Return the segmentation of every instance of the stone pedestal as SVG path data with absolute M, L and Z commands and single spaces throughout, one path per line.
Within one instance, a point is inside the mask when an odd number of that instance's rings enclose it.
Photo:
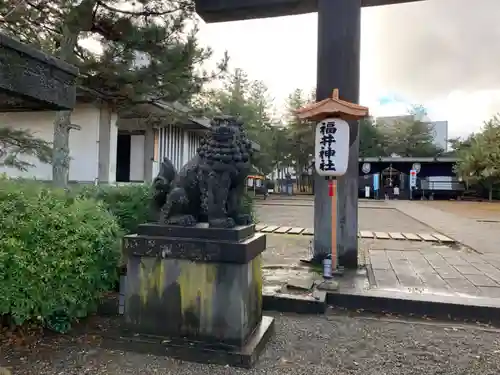
M 128 259 L 124 317 L 126 330 L 124 336 L 141 351 L 152 352 L 191 361 L 211 362 L 246 367 L 250 367 L 272 333 L 274 319 L 262 317 L 262 287 L 261 254 L 266 248 L 266 237 L 262 234 L 256 234 L 253 225 L 227 229 L 212 229 L 201 225 L 191 228 L 153 224 L 143 224 L 136 235 L 125 236 L 124 250 Z

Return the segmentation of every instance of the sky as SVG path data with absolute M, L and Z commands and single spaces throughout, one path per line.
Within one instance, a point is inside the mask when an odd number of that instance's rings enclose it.
M 361 73 L 360 104 L 368 106 L 374 116 L 404 114 L 411 104 L 422 104 L 427 110 L 431 120 L 449 120 L 449 137 L 463 136 L 480 129 L 482 123 L 500 110 L 500 0 L 428 0 L 414 3 L 368 8 L 362 10 Z M 262 80 L 268 87 L 277 107 L 282 107 L 288 94 L 298 87 L 308 91 L 314 87 L 316 80 L 317 14 L 213 24 L 200 23 L 199 37 L 202 44 L 212 47 L 216 58 L 220 58 L 226 49 L 230 57 L 230 67 L 244 69 L 251 79 Z

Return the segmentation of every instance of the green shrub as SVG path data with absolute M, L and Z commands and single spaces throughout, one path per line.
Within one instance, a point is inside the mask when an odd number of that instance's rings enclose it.
M 254 198 L 253 193 L 247 192 L 246 191 L 242 198 L 241 205 L 243 213 L 245 213 L 251 215 L 254 223 L 257 223 L 258 221 L 254 206 Z
M 19 325 L 29 321 L 38 323 L 60 332 L 68 331 L 71 321 L 85 316 L 96 307 L 96 302 L 103 292 L 110 290 L 116 282 L 117 276 L 116 268 L 120 255 L 120 240 L 122 233 L 116 220 L 101 203 L 89 198 L 70 198 L 65 191 L 53 190 L 47 186 L 28 181 L 16 181 L 0 180 L 0 214 L 2 218 L 0 222 L 0 316 L 7 316 L 14 324 Z
M 97 185 L 99 186 L 88 185 L 74 189 L 75 196 L 79 197 L 92 198 L 98 201 L 102 201 L 111 213 L 116 217 L 121 228 L 127 233 L 135 233 L 139 224 L 145 223 L 149 220 L 151 211 L 150 204 L 152 197 L 152 190 L 150 184 L 130 184 L 121 186 L 105 185 Z

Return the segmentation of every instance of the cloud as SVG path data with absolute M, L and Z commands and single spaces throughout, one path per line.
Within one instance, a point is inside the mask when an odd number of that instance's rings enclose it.
M 453 91 L 473 92 L 500 88 L 500 23 L 498 19 L 500 12 L 500 0 L 428 0 L 414 3 L 373 8 L 368 10 L 367 15 L 374 20 L 374 38 L 377 42 L 377 60 L 372 71 L 376 76 L 376 85 L 390 91 L 396 91 L 417 101 L 422 102 L 433 98 L 444 97 Z
M 364 13 L 365 32 L 364 37 L 365 47 L 369 54 L 366 59 L 371 62 L 367 69 L 371 87 L 382 89 L 387 92 L 397 92 L 409 102 L 423 104 L 433 120 L 448 120 L 450 125 L 450 136 L 463 136 L 473 131 L 478 131 L 484 121 L 500 111 L 500 24 L 497 19 L 500 14 L 500 0 L 427 0 L 413 3 L 381 7 L 365 8 Z M 381 106 L 378 110 L 384 114 L 402 110 L 402 106 L 394 104 L 390 106 Z

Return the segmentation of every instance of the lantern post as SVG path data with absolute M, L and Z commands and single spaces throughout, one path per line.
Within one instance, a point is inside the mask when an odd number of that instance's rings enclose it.
M 325 269 L 324 273 L 327 277 L 338 271 L 338 249 L 337 232 L 338 228 L 337 211 L 337 177 L 344 175 L 347 170 L 349 158 L 350 132 L 348 121 L 356 121 L 368 116 L 369 112 L 368 108 L 339 99 L 339 89 L 334 89 L 331 97 L 301 108 L 297 112 L 298 119 L 316 123 L 315 136 L 315 169 L 319 176 L 322 176 L 328 180 L 328 191 L 331 203 L 331 217 L 332 221 L 331 234 L 331 270 Z

